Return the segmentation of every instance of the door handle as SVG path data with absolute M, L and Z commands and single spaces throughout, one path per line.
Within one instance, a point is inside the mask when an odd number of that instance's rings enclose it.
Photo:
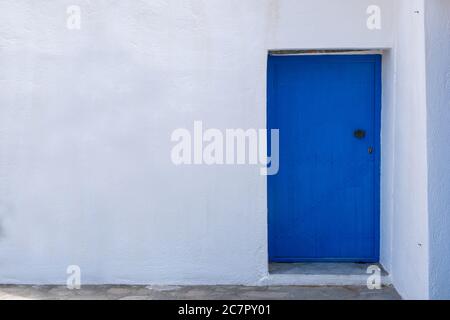
M 364 139 L 366 135 L 366 131 L 361 129 L 357 129 L 359 130 L 355 130 L 353 134 L 357 139 Z
M 373 150 L 374 152 L 373 147 L 369 147 L 368 149 L 368 153 L 371 154 L 373 154 Z

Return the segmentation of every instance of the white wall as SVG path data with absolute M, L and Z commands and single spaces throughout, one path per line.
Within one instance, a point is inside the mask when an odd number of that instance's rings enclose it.
M 404 298 L 417 299 L 448 299 L 450 295 L 449 281 L 450 277 L 450 204 L 449 200 L 450 188 L 450 152 L 448 146 L 450 115 L 450 2 L 443 0 L 411 1 L 399 0 L 396 6 L 397 23 L 394 27 L 395 33 L 394 48 L 384 54 L 382 144 L 383 148 L 382 169 L 382 244 L 381 261 L 391 274 L 396 288 Z
M 384 231 L 382 235 L 382 262 L 390 272 L 395 286 L 403 297 L 409 299 L 428 299 L 428 250 L 429 246 L 428 235 L 427 160 L 426 121 L 427 117 L 426 102 L 424 12 L 423 0 L 398 0 L 396 4 L 396 18 L 394 50 L 387 55 L 385 63 L 386 70 L 390 73 L 385 75 L 383 117 L 382 202 L 382 227 Z
M 170 160 L 170 133 L 178 127 L 191 128 L 194 120 L 202 120 L 207 127 L 228 128 L 265 128 L 265 85 L 267 50 L 286 48 L 379 48 L 392 46 L 392 3 L 388 0 L 376 1 L 384 11 L 382 31 L 369 31 L 366 27 L 366 9 L 374 1 L 358 0 L 320 0 L 312 1 L 284 0 L 98 1 L 55 1 L 5 0 L 0 2 L 0 192 L 0 283 L 64 283 L 68 264 L 81 265 L 83 283 L 255 283 L 267 274 L 267 233 L 266 183 L 256 167 L 175 167 Z M 78 4 L 82 11 L 81 31 L 66 30 L 66 6 Z
M 382 67 L 382 101 L 381 124 L 381 164 L 380 193 L 380 231 L 380 262 L 389 273 L 392 273 L 392 252 L 394 208 L 394 200 L 395 140 L 396 84 L 396 53 L 395 48 L 389 50 L 385 50 L 383 54 Z
M 348 0 L 321 0 L 317 1 L 273 0 L 269 2 L 270 8 L 270 27 L 269 31 L 270 37 L 269 48 L 275 49 L 340 48 L 388 48 L 392 46 L 393 36 L 392 30 L 394 18 L 393 2 L 384 0 L 371 1 L 365 0 L 356 1 Z M 370 30 L 366 27 L 368 15 L 366 14 L 367 8 L 372 5 L 377 5 L 381 8 L 382 30 Z
M 443 0 L 428 1 L 425 9 L 422 0 L 397 0 L 395 11 L 391 0 L 375 1 L 382 7 L 383 27 L 380 32 L 366 29 L 366 8 L 374 1 L 338 0 L 164 1 L 57 1 L 5 0 L 0 3 L 0 164 L 0 283 L 64 283 L 66 266 L 77 263 L 82 269 L 84 283 L 240 283 L 256 283 L 267 274 L 267 233 L 266 184 L 257 167 L 175 167 L 170 160 L 170 133 L 178 127 L 191 128 L 194 120 L 202 120 L 207 127 L 230 128 L 265 128 L 265 85 L 267 50 L 272 49 L 338 48 L 388 48 L 383 61 L 382 262 L 391 273 L 397 290 L 406 298 L 448 297 L 449 262 L 448 215 L 448 105 L 449 44 L 448 37 L 449 5 Z M 78 4 L 82 10 L 82 30 L 70 31 L 65 28 L 67 5 Z
M 430 298 L 435 299 L 450 299 L 450 189 L 450 150 L 449 146 L 450 128 L 450 2 L 446 0 L 427 0 L 426 5 L 426 39 L 427 49 L 426 53 L 427 65 L 427 104 L 428 160 L 429 223 L 430 231 Z

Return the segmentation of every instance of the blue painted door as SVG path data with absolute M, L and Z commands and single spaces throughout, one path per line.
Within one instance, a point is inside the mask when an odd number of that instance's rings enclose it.
M 268 129 L 280 129 L 280 169 L 278 174 L 268 177 L 269 244 L 269 257 L 272 262 L 338 261 L 375 262 L 379 260 L 379 187 L 381 68 L 381 55 L 323 55 L 319 56 L 269 56 L 268 73 Z

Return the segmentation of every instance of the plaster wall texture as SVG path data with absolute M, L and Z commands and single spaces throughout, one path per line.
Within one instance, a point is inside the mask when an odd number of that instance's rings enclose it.
M 386 271 L 392 272 L 392 250 L 394 207 L 394 184 L 395 142 L 395 132 L 396 74 L 396 53 L 395 48 L 384 50 L 382 64 L 382 101 L 381 124 L 381 153 L 380 202 L 380 262 Z
M 384 64 L 389 70 L 384 88 L 386 104 L 383 108 L 383 144 L 384 152 L 383 156 L 382 211 L 382 227 L 384 231 L 382 235 L 382 263 L 390 273 L 394 284 L 401 295 L 408 299 L 427 299 L 429 282 L 428 200 L 427 126 L 427 108 L 425 51 L 424 4 L 423 0 L 406 1 L 400 0 L 395 2 L 396 18 L 394 46 Z
M 267 230 L 266 181 L 255 166 L 174 166 L 170 159 L 170 134 L 177 128 L 192 128 L 194 120 L 201 120 L 208 128 L 265 128 L 266 63 L 268 49 L 360 48 L 393 48 L 386 65 L 393 73 L 385 79 L 396 85 L 385 96 L 386 101 L 395 101 L 395 108 L 382 115 L 394 124 L 383 141 L 391 141 L 391 162 L 385 163 L 386 198 L 384 223 L 392 222 L 387 236 L 384 256 L 394 275 L 394 282 L 406 296 L 421 297 L 427 285 L 426 261 L 428 252 L 426 181 L 426 137 L 424 81 L 423 16 L 411 13 L 422 1 L 399 1 L 400 18 L 397 23 L 393 1 L 377 1 L 383 12 L 383 29 L 374 31 L 366 28 L 366 9 L 374 1 L 358 0 L 335 0 L 161 1 L 76 1 L 81 9 L 81 30 L 71 31 L 66 28 L 66 9 L 73 1 L 49 1 L 5 0 L 0 3 L 0 187 L 0 283 L 60 284 L 66 281 L 66 267 L 73 264 L 81 266 L 83 283 L 102 284 L 254 284 L 267 276 Z
M 430 299 L 450 299 L 450 157 L 449 139 L 450 133 L 450 2 L 443 0 L 427 0 L 426 5 L 426 15 L 425 19 L 426 33 L 427 92 L 427 133 L 428 155 L 428 182 L 429 240 L 429 248 Z

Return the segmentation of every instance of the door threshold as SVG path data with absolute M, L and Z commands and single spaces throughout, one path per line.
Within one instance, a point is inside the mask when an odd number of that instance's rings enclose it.
M 371 264 L 361 263 L 363 264 L 355 263 L 269 263 L 269 276 L 263 280 L 264 284 L 269 285 L 289 285 L 312 286 L 366 286 L 369 277 L 374 275 L 374 268 L 378 267 L 381 271 L 380 276 L 381 285 L 387 286 L 392 284 L 389 274 L 385 271 L 381 265 L 376 263 Z

